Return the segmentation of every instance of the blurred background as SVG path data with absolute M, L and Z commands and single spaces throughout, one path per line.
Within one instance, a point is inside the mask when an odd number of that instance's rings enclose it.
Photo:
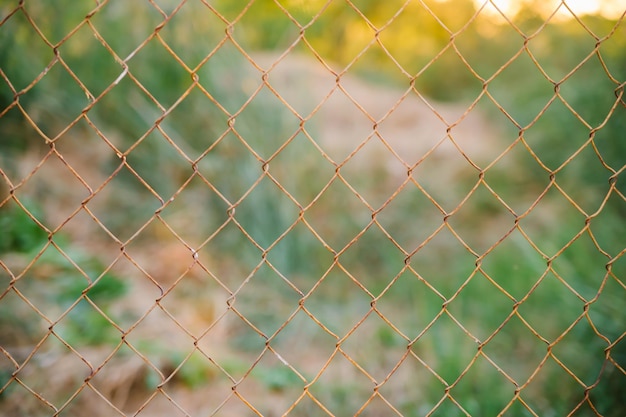
M 624 197 L 623 171 L 626 159 L 626 40 L 625 5 L 619 1 L 341 1 L 55 1 L 0 2 L 0 414 L 31 416 L 124 415 L 265 415 L 542 416 L 581 415 L 623 416 L 626 356 Z

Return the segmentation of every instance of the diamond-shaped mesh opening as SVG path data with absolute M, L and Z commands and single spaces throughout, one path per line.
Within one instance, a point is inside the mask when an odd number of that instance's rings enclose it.
M 165 12 L 170 16 L 168 23 L 159 33 L 159 39 L 180 58 L 183 63 L 192 69 L 196 68 L 207 56 L 219 46 L 227 24 L 207 7 L 199 7 L 195 5 L 184 5 L 173 14 L 170 10 Z M 194 42 L 194 39 L 201 36 L 206 37 L 207 42 Z
M 359 152 L 342 166 L 341 174 L 343 179 L 348 182 L 368 206 L 379 210 L 395 197 L 397 190 L 408 182 L 406 173 L 408 165 L 398 157 L 394 150 L 390 150 L 389 144 L 379 134 L 374 134 L 360 147 Z M 363 175 L 362 166 L 368 166 L 371 172 L 367 175 Z M 392 176 L 387 176 L 387 172 L 393 172 Z M 378 159 L 375 155 L 382 156 L 384 159 Z
M 339 339 L 346 335 L 352 328 L 356 324 L 369 312 L 372 298 L 357 281 L 355 277 L 347 273 L 339 266 L 333 266 L 323 277 L 306 299 L 304 306 L 309 313 L 331 334 Z
M 257 181 L 252 189 L 236 207 L 234 219 L 245 232 L 249 239 L 264 250 L 268 250 L 291 226 L 298 218 L 297 206 L 268 178 L 264 176 Z
M 291 113 L 284 111 L 276 112 L 259 119 L 260 109 L 269 108 L 279 108 L 283 107 L 282 101 L 271 92 L 268 87 L 262 87 L 257 93 L 256 86 L 253 86 L 254 95 L 241 111 L 237 113 L 234 129 L 246 144 L 265 161 L 270 160 L 271 156 L 281 151 L 282 146 L 288 141 L 299 128 L 300 120 Z
M 354 363 L 350 358 L 338 352 L 329 360 L 326 368 L 309 388 L 310 395 L 333 415 L 345 414 L 350 415 L 355 415 L 372 394 L 374 384 Z
M 294 290 L 303 294 L 308 293 L 325 272 L 333 263 L 334 255 L 316 237 L 303 222 L 299 222 L 279 241 L 275 245 L 267 255 L 268 262 L 288 281 L 289 285 L 295 286 Z M 310 256 L 314 256 L 315 261 L 311 261 Z
M 482 356 L 478 356 L 467 370 L 459 381 L 450 391 L 450 395 L 471 415 L 483 414 L 496 415 L 502 411 L 509 402 L 515 389 L 514 384 L 488 361 Z M 464 394 L 464 392 L 470 392 L 471 394 Z
M 116 58 L 107 47 L 106 43 L 103 44 L 91 27 L 87 25 L 84 25 L 62 44 L 59 50 L 62 61 L 73 73 L 81 82 L 92 97 L 99 97 L 109 85 L 114 82 L 122 70 L 122 68 Z M 90 65 L 82 65 L 78 64 L 82 58 L 87 53 L 92 54 L 94 58 Z
M 400 250 L 410 251 L 426 240 L 441 227 L 441 212 L 428 195 L 418 188 L 413 182 L 409 181 L 407 184 L 397 189 L 393 197 L 389 199 L 387 204 L 376 215 L 376 223 L 385 232 L 400 246 Z M 404 224 L 402 213 L 411 212 L 417 220 L 409 225 Z
M 370 78 L 374 86 L 379 86 L 384 89 L 385 84 L 397 84 L 410 78 L 410 74 L 390 56 L 386 48 L 378 42 L 372 42 L 372 37 L 366 36 L 370 33 L 373 33 L 369 27 L 354 27 L 360 34 L 356 37 L 364 39 L 358 42 L 370 42 L 346 68 L 349 74 L 357 74 L 361 76 Z M 377 61 L 384 70 L 381 74 L 379 69 L 372 68 L 369 62 Z M 355 88 L 350 88 L 349 82 L 342 86 L 352 94 Z M 385 34 L 384 30 L 381 34 Z M 351 44 L 351 48 L 355 45 Z
M 57 411 L 52 405 L 43 398 L 39 397 L 23 385 L 14 382 L 13 384 L 5 388 L 4 392 L 11 393 L 11 400 L 4 405 L 3 406 L 6 411 L 17 415 L 24 414 L 49 414 L 51 415 Z
M 274 409 L 284 414 L 299 399 L 304 391 L 305 383 L 298 374 L 273 353 L 269 351 L 266 351 L 243 382 L 237 386 L 237 393 L 244 398 L 251 398 L 261 393 L 267 396 L 276 396 L 276 402 L 271 404 L 267 404 L 258 410 L 264 415 L 273 412 Z
M 165 374 L 167 381 L 163 387 L 168 396 L 183 409 L 193 409 L 198 407 L 197 400 L 185 392 L 190 389 L 204 389 L 211 387 L 210 394 L 207 390 L 204 400 L 203 410 L 212 411 L 218 408 L 232 393 L 232 382 L 223 372 L 219 365 L 212 362 L 211 358 L 197 350 L 186 354 L 179 352 L 173 352 L 167 355 L 165 362 L 166 369 Z
M 442 100 L 450 100 L 456 95 L 454 90 L 438 89 L 433 88 L 433 80 L 437 78 L 440 72 L 445 70 L 450 72 L 448 76 L 455 83 L 467 84 L 467 96 L 472 98 L 477 97 L 482 88 L 482 82 L 472 68 L 466 65 L 463 56 L 461 55 L 451 47 L 446 47 L 435 56 L 417 75 L 415 82 L 418 91 L 422 94 Z
M 412 182 L 415 181 L 430 197 L 442 211 L 449 213 L 454 211 L 471 191 L 476 183 L 476 173 L 463 155 L 454 148 L 448 137 L 441 137 L 433 153 L 428 154 L 426 158 L 418 160 L 412 171 Z M 440 164 L 443 157 L 451 162 L 450 166 Z M 448 192 L 446 184 L 454 184 L 451 188 L 455 192 Z M 426 175 L 426 172 L 433 172 L 434 175 Z
M 47 66 L 54 62 L 54 53 L 46 44 L 37 31 L 30 23 L 26 15 L 21 10 L 17 10 L 9 19 L 3 22 L 2 43 L 5 48 L 7 43 L 11 42 L 11 38 L 13 34 L 20 33 L 23 41 L 30 46 L 20 54 L 15 54 L 5 58 L 12 60 L 5 62 L 10 62 L 22 68 L 17 78 L 11 77 L 9 81 L 16 91 L 20 91 L 29 87 L 45 70 Z M 10 10 L 3 10 L 3 18 L 7 15 Z
M 325 97 L 329 93 L 336 87 L 336 76 L 321 64 L 313 66 L 299 59 L 306 56 L 311 60 L 317 60 L 315 54 L 302 43 L 298 43 L 285 55 L 280 55 L 276 52 L 260 53 L 255 59 L 256 65 L 268 72 L 267 82 L 276 93 L 285 100 L 289 107 L 305 118 L 311 114 Z M 321 128 L 316 124 L 307 124 L 312 128 Z
M 409 414 L 417 411 L 421 414 L 425 414 L 429 412 L 439 399 L 439 397 L 435 398 L 430 387 L 434 387 L 439 384 L 439 380 L 417 359 L 409 353 L 398 362 L 398 366 L 379 389 L 380 395 L 402 415 Z
M 377 119 L 376 130 L 383 141 L 396 153 L 400 160 L 409 165 L 417 163 L 433 147 L 444 137 L 447 126 L 446 121 L 428 107 L 428 103 L 423 101 L 420 96 L 416 95 L 414 90 L 409 90 L 400 96 L 381 88 L 376 91 L 378 98 L 372 104 L 372 110 L 367 109 L 373 117 Z M 361 98 L 358 103 L 362 103 Z
M 489 79 L 507 65 L 509 61 L 519 54 L 522 50 L 524 39 L 514 27 L 508 23 L 504 17 L 498 12 L 493 13 L 493 6 L 491 2 L 483 2 L 484 6 L 477 18 L 471 21 L 465 30 L 461 31 L 455 38 L 455 45 L 457 49 L 479 76 L 485 80 Z M 497 54 L 485 54 L 477 56 L 471 52 L 477 47 L 491 49 L 495 47 L 501 52 Z M 494 25 L 487 22 L 496 23 L 497 33 L 493 33 Z
M 546 270 L 546 262 L 541 256 L 523 237 L 519 231 L 515 231 L 495 247 L 482 261 L 480 266 L 483 273 L 493 284 L 499 287 L 501 291 L 516 300 L 521 300 L 532 288 Z
M 85 24 L 84 16 L 89 14 L 93 10 L 91 6 L 84 4 L 77 7 L 67 14 L 61 22 L 54 19 L 54 8 L 47 4 L 33 4 L 24 10 L 30 18 L 33 25 L 39 29 L 41 36 L 51 44 L 56 45 L 64 42 L 67 37 L 68 33 L 72 33 L 76 29 Z
M 85 183 L 84 187 L 88 187 L 95 192 L 105 180 L 115 170 L 110 161 L 117 157 L 115 150 L 109 145 L 101 139 L 96 130 L 92 129 L 89 124 L 85 119 L 81 119 L 55 141 L 55 147 L 60 159 L 66 163 L 67 169 L 75 171 L 78 180 Z M 80 152 L 77 152 L 78 149 L 84 149 Z M 88 158 L 82 153 L 86 152 Z
M 406 257 L 388 237 L 377 227 L 373 225 L 359 235 L 357 242 L 348 247 L 339 257 L 339 262 L 355 277 L 356 281 L 376 297 L 392 282 L 389 278 L 395 277 L 400 272 L 403 267 L 403 262 Z M 366 268 L 358 266 L 361 259 L 368 259 L 369 266 Z
M 390 51 L 393 58 L 409 75 L 413 76 L 422 70 L 427 63 L 436 56 L 445 46 L 449 38 L 449 34 L 429 11 L 428 6 L 419 3 L 407 2 L 401 13 L 380 33 L 379 38 L 383 46 Z M 432 34 L 428 41 L 421 44 L 418 38 L 405 36 L 407 32 L 402 30 L 407 27 L 420 28 Z M 400 39 L 406 39 L 408 42 L 400 42 Z M 419 59 L 414 59 L 416 52 Z
M 537 414 L 544 413 L 546 409 L 555 409 L 562 413 L 568 413 L 575 408 L 584 391 L 584 387 L 565 369 L 554 359 L 548 356 L 538 369 L 538 372 L 528 381 L 528 385 L 521 391 L 520 398 Z M 549 395 L 559 395 L 560 401 L 553 404 L 548 404 L 545 399 Z M 545 386 L 541 392 L 539 386 Z
M 167 52 L 166 48 L 157 38 L 153 38 L 141 46 L 143 47 L 128 61 L 129 74 L 132 74 L 133 81 L 147 90 L 154 98 L 157 104 L 168 110 L 187 90 L 193 82 L 191 76 L 180 62 Z M 159 84 L 168 85 L 165 89 L 154 87 Z M 165 62 L 161 61 L 165 58 Z
M 488 108 L 490 120 L 500 120 L 497 125 L 507 125 L 503 115 L 492 111 L 490 102 L 486 95 L 476 99 L 467 107 L 460 105 L 456 106 L 452 105 L 441 108 L 441 112 L 445 115 L 447 123 L 450 127 L 450 141 L 440 152 L 445 151 L 452 152 L 452 147 L 464 157 L 465 161 L 458 171 L 469 174 L 471 169 L 485 168 L 506 150 L 505 146 L 510 144 L 506 142 L 501 143 L 497 138 L 502 133 L 485 128 L 486 116 L 479 109 Z M 516 136 L 511 134 L 508 138 L 512 139 Z
M 603 78 L 602 74 L 606 72 L 602 66 L 602 62 L 594 56 L 575 71 L 571 75 L 566 81 L 561 84 L 559 93 L 563 100 L 568 103 L 576 114 L 578 114 L 583 121 L 592 127 L 596 127 L 600 126 L 612 111 L 612 107 L 615 101 L 615 97 L 614 92 L 617 87 L 615 83 L 610 81 L 609 77 Z M 576 84 L 591 76 L 598 77 L 599 84 L 589 96 L 598 104 L 590 109 L 581 102 L 581 93 L 577 91 Z
M 17 269 L 25 268 L 13 274 L 20 278 L 13 284 L 17 290 L 25 295 L 27 299 L 56 301 L 52 304 L 43 304 L 36 309 L 43 308 L 42 313 L 52 321 L 57 319 L 65 309 L 78 299 L 83 290 L 89 283 L 86 273 L 66 253 L 59 251 L 54 245 L 47 245 L 37 253 L 37 259 L 25 265 L 17 263 Z M 37 284 L 42 281 L 54 283 L 54 291 L 46 290 Z M 71 291 L 79 288 L 78 293 Z
M 559 31 L 558 24 L 548 26 L 544 29 L 538 32 L 527 44 L 529 53 L 536 59 L 538 64 L 550 79 L 554 81 L 559 82 L 566 78 L 569 73 L 586 60 L 586 59 L 594 49 L 597 40 L 586 31 L 583 25 L 568 25 L 567 32 Z M 583 47 L 577 50 L 567 51 L 557 46 L 563 45 L 566 38 L 573 38 Z M 553 46 L 555 52 L 560 59 L 554 60 L 554 54 L 548 54 L 545 45 Z M 585 69 L 577 69 L 576 72 L 580 71 L 585 72 Z
M 365 110 L 357 106 L 344 91 L 335 88 L 322 98 L 324 103 L 320 103 L 320 110 L 314 113 L 307 121 L 307 129 L 311 130 L 311 126 L 317 126 L 319 138 L 317 143 L 334 163 L 339 164 L 351 156 L 356 149 L 372 135 L 372 121 Z M 347 109 L 339 113 L 338 109 Z
M 465 247 L 447 227 L 442 226 L 416 247 L 411 255 L 410 269 L 422 279 L 425 283 L 442 297 L 442 302 L 453 295 L 457 291 L 473 272 L 475 268 L 476 258 L 473 254 L 467 251 Z M 435 256 L 438 252 L 443 250 L 456 260 L 452 265 L 447 260 Z
M 414 340 L 411 347 L 412 352 L 429 366 L 430 370 L 440 382 L 439 387 L 433 387 L 434 391 L 443 396 L 446 387 L 452 386 L 470 364 L 475 356 L 477 343 L 475 339 L 468 333 L 467 329 L 460 327 L 452 316 L 442 310 L 442 312 L 427 329 Z M 428 346 L 438 346 L 438 350 L 435 355 Z
M 462 242 L 478 253 L 484 253 L 496 242 L 510 231 L 513 216 L 509 209 L 499 199 L 484 183 L 479 182 L 457 208 L 456 212 L 448 221 L 449 227 Z M 477 220 L 476 222 L 468 221 L 469 217 Z M 481 224 L 489 226 L 484 228 L 477 225 Z
M 335 175 L 335 168 L 322 154 L 316 144 L 311 142 L 307 134 L 301 131 L 294 135 L 288 143 L 283 144 L 278 152 L 271 159 L 268 172 L 272 179 L 277 183 L 303 208 L 310 206 L 318 195 Z M 303 153 L 308 155 L 307 160 L 300 164 L 294 163 L 295 156 Z M 302 175 L 309 179 L 306 183 L 294 180 Z
M 150 3 L 134 3 L 125 7 L 121 7 L 114 4 L 107 4 L 99 8 L 98 12 L 92 15 L 89 20 L 90 24 L 111 49 L 118 56 L 122 59 L 126 59 L 138 47 L 153 34 L 154 29 L 162 22 L 163 16 Z M 130 29 L 124 25 L 124 18 L 119 18 L 126 13 L 130 13 L 135 16 L 133 20 L 136 24 Z M 123 31 L 127 36 L 122 38 L 115 35 Z
M 91 373 L 88 365 L 77 355 L 72 352 L 54 336 L 50 336 L 40 344 L 37 351 L 27 360 L 21 363 L 19 381 L 35 393 L 57 409 L 62 408 L 75 392 L 80 391 L 83 386 L 83 380 Z M 40 375 L 44 368 L 53 368 L 54 380 L 41 380 Z M 28 402 L 27 396 L 23 401 Z
M 3 290 L 2 301 L 3 308 L 0 312 L 1 315 L 0 322 L 2 326 L 2 345 L 5 350 L 3 353 L 3 365 L 6 370 L 5 378 L 10 378 L 12 371 L 16 369 L 19 363 L 23 361 L 39 341 L 43 339 L 47 332 L 49 325 L 36 310 L 31 307 L 23 298 L 23 294 L 10 290 L 8 285 L 9 277 L 3 270 L 1 274 Z M 6 379 L 3 384 L 7 382 Z
M 86 114 L 89 123 L 101 140 L 117 153 L 122 153 L 126 151 L 150 132 L 155 129 L 154 124 L 161 114 L 161 110 L 158 104 L 129 77 L 125 76 L 118 81 L 106 94 L 102 96 L 91 106 Z M 135 114 L 137 116 L 127 119 L 122 115 Z
M 370 314 L 348 337 L 341 342 L 340 346 L 341 352 L 358 363 L 362 364 L 363 371 L 378 383 L 382 383 L 393 369 L 398 361 L 401 359 L 406 351 L 407 342 L 402 343 L 402 338 L 393 331 L 384 320 L 375 314 Z M 364 361 L 363 358 L 372 358 L 375 352 L 385 348 L 389 355 L 379 357 L 377 361 Z
M 159 210 L 158 220 L 151 223 L 142 234 L 145 237 L 161 237 L 165 240 L 178 240 L 183 245 L 190 246 L 196 250 L 200 249 L 202 244 L 207 238 L 207 234 L 216 232 L 228 219 L 228 206 L 215 191 L 211 189 L 199 175 L 193 175 L 191 168 L 186 167 L 180 174 L 178 188 L 175 192 L 171 193 L 169 199 L 163 208 Z M 191 206 L 193 211 L 188 210 Z
M 280 49 L 287 48 L 298 36 L 298 30 L 297 26 L 289 16 L 281 10 L 281 6 L 279 2 L 268 2 L 264 3 L 248 2 L 240 2 L 246 4 L 245 8 L 241 8 L 241 4 L 237 4 L 232 6 L 224 7 L 233 11 L 238 10 L 242 12 L 237 16 L 238 26 L 241 29 L 233 32 L 233 38 L 247 49 L 262 48 L 273 48 Z M 263 31 L 269 32 L 263 35 Z M 263 44 L 259 43 L 263 40 Z M 228 19 L 232 21 L 235 19 Z
M 531 244 L 547 257 L 555 256 L 575 238 L 585 226 L 585 217 L 577 206 L 570 202 L 571 198 L 567 194 L 563 194 L 555 185 L 549 185 L 541 194 L 536 204 L 534 204 L 519 223 L 520 229 Z M 541 230 L 551 231 L 549 237 L 542 239 L 537 238 Z M 545 210 L 550 205 L 552 206 L 548 213 L 542 214 Z
M 552 270 L 561 277 L 563 282 L 570 286 L 572 291 L 577 293 L 586 300 L 592 300 L 598 292 L 606 275 L 606 271 L 605 267 L 608 261 L 608 257 L 600 252 L 598 250 L 589 233 L 583 233 L 566 248 L 552 263 Z
M 577 351 L 577 341 L 582 340 L 586 340 L 588 344 L 588 348 L 590 352 L 595 351 L 595 355 L 601 355 L 606 348 L 606 343 L 594 334 L 590 324 L 585 320 L 581 320 L 567 332 L 561 340 L 556 344 L 552 350 L 553 355 L 562 365 L 565 368 L 579 379 L 584 385 L 589 386 L 593 385 L 600 375 L 601 368 L 600 364 L 589 362 L 582 362 L 577 359 L 578 355 Z
M 204 256 L 209 259 L 205 266 L 212 270 L 216 270 L 216 275 L 226 288 L 233 292 L 240 286 L 251 271 L 260 264 L 261 249 L 247 237 L 232 220 L 226 223 L 216 231 L 211 234 L 210 239 L 204 244 L 199 256 Z M 223 254 L 234 249 L 232 248 L 237 248 L 239 255 L 236 259 L 225 259 Z
M 385 338 L 386 343 L 405 345 L 405 337 L 412 340 L 425 330 L 440 311 L 443 300 L 441 295 L 427 282 L 410 270 L 405 270 L 397 276 L 384 293 L 380 295 L 375 304 L 376 311 L 386 320 L 391 320 L 394 328 L 389 327 L 381 328 L 381 337 Z M 404 310 L 408 314 L 400 314 Z
M 474 274 L 467 282 L 461 291 L 456 294 L 454 300 L 449 304 L 447 308 L 451 315 L 460 320 L 471 335 L 483 341 L 490 335 L 508 318 L 511 313 L 514 302 L 497 287 L 480 274 Z M 479 301 L 484 299 L 493 300 L 493 304 L 487 308 Z
M 521 387 L 529 380 L 537 368 L 539 367 L 546 355 L 546 344 L 531 330 L 525 324 L 518 315 L 514 315 L 508 320 L 492 335 L 483 348 L 483 354 L 516 384 Z M 511 356 L 515 358 L 511 361 Z M 508 399 L 512 399 L 511 395 Z
M 160 205 L 159 197 L 146 181 L 142 179 L 126 164 L 120 164 L 114 172 L 99 188 L 99 192 L 92 197 L 86 205 L 103 227 L 111 232 L 122 241 L 131 237 L 149 223 Z M 110 214 L 118 210 L 124 210 L 126 218 L 123 222 Z M 130 201 L 126 198 L 118 198 L 122 194 L 133 195 L 141 195 L 140 200 Z M 111 192 L 115 189 L 120 191 Z
M 251 273 L 243 287 L 237 293 L 234 305 L 238 312 L 245 317 L 263 337 L 268 338 L 276 332 L 280 330 L 281 326 L 298 304 L 301 295 L 280 275 L 265 263 Z M 259 291 L 263 288 L 271 288 L 274 296 L 268 297 L 264 291 Z M 256 308 L 251 310 L 251 306 L 263 306 L 260 311 Z
M 550 179 L 542 166 L 536 160 L 523 142 L 519 141 L 510 146 L 489 168 L 485 174 L 485 181 L 489 188 L 512 210 L 520 216 L 533 207 L 549 184 Z M 504 171 L 516 174 L 514 175 L 503 175 Z M 567 181 L 567 177 L 563 175 L 563 181 Z
M 28 116 L 25 116 L 22 110 L 13 104 L 2 111 L 4 115 L 0 122 L 0 127 L 3 132 L 3 153 L 0 157 L 0 161 L 4 173 L 5 179 L 12 179 L 16 184 L 22 181 L 27 172 L 31 172 L 39 162 L 38 157 L 42 157 L 49 151 L 49 147 L 41 137 L 39 131 L 30 122 Z M 25 157 L 19 158 L 19 165 L 16 156 L 28 150 L 30 154 L 28 162 Z M 14 93 L 6 92 L 7 102 L 12 99 Z M 21 172 L 19 176 L 14 175 L 19 169 Z M 8 187 L 3 193 L 8 193 Z M 4 92 L 2 97 L 6 97 Z M 6 195 L 2 195 L 4 200 Z
M 321 10 L 320 16 L 312 26 L 311 35 L 312 36 L 311 45 L 321 56 L 330 61 L 335 61 L 338 68 L 346 65 L 352 62 L 358 57 L 361 52 L 365 52 L 367 48 L 372 42 L 374 32 L 357 8 L 350 5 L 345 6 L 330 3 Z M 320 41 L 320 37 L 314 35 L 319 34 L 324 30 L 331 30 L 333 34 L 327 34 L 336 40 L 335 48 L 330 47 L 331 45 Z M 343 25 L 327 26 L 330 22 L 340 20 L 350 23 L 348 25 Z
M 81 4 L 60 0 L 54 2 L 13 2 L 0 8 L 0 415 L 57 416 L 275 416 L 467 416 L 624 416 L 625 330 L 624 182 L 625 78 L 624 5 L 608 1 L 391 0 L 386 2 L 174 0 Z
M 322 370 L 325 364 L 335 351 L 336 339 L 327 332 L 306 313 L 303 309 L 290 316 L 290 321 L 276 333 L 272 337 L 270 344 L 273 353 L 278 357 L 281 362 L 285 362 L 291 366 L 310 383 L 313 380 L 314 376 Z M 299 357 L 304 354 L 309 358 L 305 361 L 300 361 Z M 316 349 L 315 346 L 324 346 L 320 349 Z
M 52 66 L 42 73 L 42 76 L 33 87 L 20 96 L 20 104 L 24 110 L 27 117 L 36 124 L 38 132 L 45 138 L 54 138 L 76 119 L 80 116 L 81 112 L 89 103 L 86 91 L 69 71 L 57 61 Z M 59 85 L 63 85 L 63 90 L 54 97 L 47 97 L 46 91 L 54 89 Z M 63 110 L 58 112 L 54 109 Z
M 355 194 L 336 176 L 308 208 L 305 214 L 307 222 L 334 252 L 339 252 L 355 238 L 371 221 L 371 212 Z M 337 215 L 342 217 L 342 221 L 338 227 L 327 222 L 329 210 L 333 210 Z
M 545 134 L 550 134 L 549 129 L 543 130 L 539 121 L 527 130 L 525 131 L 524 136 L 525 141 L 533 152 L 540 156 L 538 158 L 547 168 L 554 171 L 558 168 L 574 154 L 589 139 L 589 130 L 581 120 L 573 113 L 557 98 L 549 104 L 542 113 L 546 115 L 546 119 L 542 117 L 538 120 L 543 120 L 560 118 L 560 123 L 568 127 L 567 131 L 559 130 L 559 132 L 554 132 L 555 138 L 560 145 L 561 152 L 559 153 L 545 149 Z
M 46 195 L 37 199 L 51 209 L 51 214 L 45 219 L 39 220 L 46 227 L 53 231 L 72 217 L 74 213 L 80 206 L 82 201 L 89 196 L 89 191 L 74 169 L 63 160 L 62 156 L 56 153 L 50 153 L 44 158 L 43 162 L 28 180 L 22 184 L 16 194 L 19 198 L 23 198 L 27 201 L 35 199 L 41 191 L 41 187 L 46 188 Z
M 128 165 L 136 175 L 145 181 L 149 188 L 153 190 L 161 199 L 166 200 L 180 188 L 191 173 L 190 164 L 187 155 L 174 148 L 171 144 L 172 138 L 166 131 L 154 130 L 142 139 L 142 141 L 137 143 L 129 153 L 126 161 Z M 161 172 L 155 173 L 153 168 L 154 164 L 165 167 Z M 127 171 L 122 171 L 120 175 L 125 175 Z M 147 159 L 144 155 L 152 155 Z M 173 135 L 175 138 L 179 135 Z
M 554 94 L 554 86 L 537 67 L 529 54 L 525 51 L 499 69 L 494 78 L 490 79 L 487 90 L 488 94 L 497 105 L 503 108 L 511 119 L 512 123 L 519 127 L 527 127 L 545 107 Z M 513 96 L 505 93 L 507 87 L 516 89 L 516 97 L 523 97 L 525 105 L 522 109 L 512 105 L 510 100 L 514 100 Z M 529 76 L 533 78 L 534 82 L 527 86 L 522 83 L 511 85 L 511 80 L 523 79 Z
M 258 181 L 262 174 L 262 164 L 245 147 L 234 133 L 228 132 L 213 143 L 207 148 L 207 152 L 197 165 L 199 174 L 209 187 L 224 201 L 233 204 L 243 197 L 248 190 Z M 227 158 L 221 157 L 227 154 Z M 221 206 L 222 202 L 216 202 Z
M 554 273 L 547 272 L 520 305 L 518 311 L 520 315 L 538 335 L 550 342 L 554 341 L 574 323 L 582 314 L 583 307 L 584 303 L 559 280 Z M 568 307 L 563 309 L 559 306 L 554 304 L 550 305 L 545 305 L 543 308 L 538 306 L 545 304 L 539 300 L 555 293 L 559 294 L 559 304 Z
M 159 125 L 162 135 L 166 138 L 173 148 L 170 152 L 176 152 L 186 159 L 197 160 L 204 156 L 205 152 L 213 146 L 227 128 L 227 116 L 207 95 L 199 86 L 190 90 L 183 100 L 168 112 L 167 116 Z M 209 124 L 206 120 L 198 120 L 190 116 L 200 107 L 211 121 Z

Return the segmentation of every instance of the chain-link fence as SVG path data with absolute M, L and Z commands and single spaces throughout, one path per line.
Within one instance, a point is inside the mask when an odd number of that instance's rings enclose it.
M 230 0 L 54 1 L 20 0 L 0 3 L 0 414 L 4 416 L 331 416 L 566 416 L 622 416 L 626 413 L 625 192 L 622 180 L 626 158 L 626 28 L 624 3 L 607 1 L 311 0 Z

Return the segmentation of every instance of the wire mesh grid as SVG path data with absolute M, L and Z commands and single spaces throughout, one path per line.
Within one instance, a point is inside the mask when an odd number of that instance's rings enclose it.
M 57 5 L 24 0 L 1 5 L 0 39 L 2 91 L 1 125 L 0 240 L 0 409 L 3 415 L 266 415 L 521 415 L 623 415 L 625 410 L 624 191 L 619 179 L 624 169 L 624 9 L 603 17 L 586 15 L 565 0 L 548 6 L 526 1 L 516 12 L 503 2 L 405 1 L 226 1 L 61 2 Z

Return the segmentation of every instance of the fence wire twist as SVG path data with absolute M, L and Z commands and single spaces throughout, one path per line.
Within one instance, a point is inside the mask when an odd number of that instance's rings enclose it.
M 610 18 L 587 19 L 565 0 L 526 21 L 497 2 L 250 1 L 244 2 L 179 1 L 67 3 L 67 9 L 24 0 L 1 6 L 2 146 L 0 196 L 0 352 L 0 410 L 9 415 L 399 415 L 624 415 L 624 241 L 620 233 L 626 199 L 619 181 L 624 169 L 624 71 L 606 58 L 618 54 L 624 33 L 624 10 Z M 578 62 L 546 67 L 545 34 L 560 24 L 579 34 L 585 47 L 557 31 L 564 53 Z M 588 86 L 609 103 L 593 114 L 573 93 L 570 84 L 578 91 Z M 546 102 L 528 101 L 526 114 L 514 101 L 547 93 Z M 432 98 L 445 83 L 456 104 Z M 436 34 L 443 47 L 419 41 L 420 32 Z M 551 137 L 575 131 L 562 142 L 551 142 Z M 388 79 L 382 86 L 355 78 Z M 468 50 L 480 32 L 485 44 Z M 602 181 L 582 183 L 597 172 Z

